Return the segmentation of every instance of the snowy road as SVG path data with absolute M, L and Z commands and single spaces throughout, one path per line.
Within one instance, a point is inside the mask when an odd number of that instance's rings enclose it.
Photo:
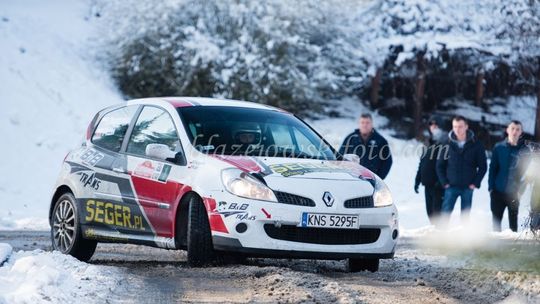
M 524 267 L 529 263 L 538 267 L 540 247 L 537 242 L 523 241 L 497 240 L 496 250 L 488 251 L 454 252 L 449 255 L 441 255 L 441 249 L 427 249 L 419 243 L 419 239 L 406 238 L 402 239 L 394 260 L 382 260 L 380 272 L 376 273 L 347 273 L 343 261 L 280 260 L 270 259 L 249 259 L 245 264 L 205 268 L 190 268 L 185 265 L 185 251 L 172 251 L 132 245 L 100 244 L 91 264 L 116 268 L 121 277 L 106 298 L 112 303 L 132 303 L 149 302 L 156 303 L 179 302 L 285 302 L 394 303 L 535 303 L 539 303 L 540 277 L 537 268 Z M 14 251 L 39 249 L 50 250 L 48 233 L 44 232 L 12 232 L 0 232 L 0 243 L 10 243 Z M 499 260 L 494 252 L 500 254 L 508 252 L 520 259 L 520 265 L 507 264 L 508 257 Z

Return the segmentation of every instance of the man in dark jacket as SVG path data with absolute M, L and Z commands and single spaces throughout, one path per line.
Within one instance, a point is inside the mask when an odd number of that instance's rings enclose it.
M 487 170 L 487 164 L 485 150 L 482 144 L 476 140 L 472 131 L 468 129 L 468 124 L 463 116 L 456 116 L 452 121 L 452 130 L 446 143 L 447 148 L 445 152 L 437 161 L 437 165 L 436 169 L 439 180 L 445 189 L 445 193 L 441 211 L 443 216 L 443 224 L 446 224 L 453 210 L 458 197 L 461 197 L 461 211 L 462 219 L 468 219 L 468 215 L 472 205 L 472 197 L 474 189 L 480 188 L 481 182 Z
M 424 148 L 419 165 L 415 180 L 414 191 L 419 194 L 419 187 L 420 183 L 424 186 L 426 209 L 429 220 L 433 225 L 440 214 L 444 194 L 444 190 L 438 179 L 436 171 L 436 162 L 442 147 L 441 142 L 443 142 L 446 134 L 440 127 L 441 123 L 439 117 L 434 116 L 429 119 L 429 130 L 430 136 L 428 142 L 428 146 Z
M 354 131 L 345 138 L 339 150 L 339 154 L 355 154 L 359 156 L 360 160 L 360 164 L 373 172 L 383 179 L 387 176 L 392 165 L 392 158 L 390 148 L 387 141 L 373 128 L 373 120 L 371 114 L 362 114 L 359 119 L 359 128 Z
M 518 215 L 519 205 L 519 196 L 522 189 L 524 174 L 525 156 L 528 149 L 520 139 L 523 132 L 522 125 L 519 121 L 512 121 L 508 126 L 506 130 L 508 137 L 504 140 L 496 144 L 492 152 L 492 156 L 489 171 L 489 188 L 491 199 L 491 207 L 493 222 L 493 229 L 496 231 L 501 231 L 501 222 L 505 209 L 508 208 L 509 227 L 512 231 L 517 232 Z

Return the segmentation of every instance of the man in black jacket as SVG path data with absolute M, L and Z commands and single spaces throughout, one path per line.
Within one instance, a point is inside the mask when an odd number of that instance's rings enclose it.
M 508 126 L 506 130 L 508 137 L 504 140 L 496 144 L 492 151 L 492 155 L 489 170 L 489 188 L 491 199 L 491 207 L 493 222 L 493 229 L 496 231 L 501 231 L 501 222 L 505 209 L 508 208 L 509 227 L 512 231 L 517 232 L 518 215 L 519 205 L 519 196 L 524 184 L 525 159 L 528 149 L 520 139 L 523 132 L 521 122 L 517 121 L 512 121 Z
M 463 116 L 456 116 L 452 121 L 452 130 L 446 143 L 448 150 L 437 161 L 437 165 L 436 169 L 439 180 L 445 189 L 445 193 L 441 211 L 443 216 L 443 224 L 446 224 L 453 210 L 458 197 L 461 197 L 461 211 L 462 219 L 468 220 L 468 215 L 472 205 L 472 200 L 473 190 L 480 188 L 481 182 L 487 170 L 487 164 L 485 150 L 481 142 L 476 140 L 472 131 L 468 129 L 468 124 Z
M 360 160 L 360 164 L 373 172 L 383 179 L 387 176 L 392 165 L 392 158 L 390 148 L 387 141 L 373 128 L 373 120 L 370 114 L 365 113 L 361 115 L 358 122 L 360 127 L 354 131 L 345 138 L 339 150 L 339 154 L 355 154 L 359 156 Z
M 419 187 L 420 183 L 424 186 L 426 209 L 428 218 L 433 225 L 440 214 L 444 193 L 444 189 L 438 179 L 436 171 L 436 162 L 439 155 L 443 153 L 441 142 L 444 142 L 446 133 L 439 127 L 441 124 L 439 117 L 434 116 L 429 119 L 429 129 L 430 137 L 428 142 L 428 146 L 424 148 L 419 165 L 415 180 L 414 191 L 419 194 Z

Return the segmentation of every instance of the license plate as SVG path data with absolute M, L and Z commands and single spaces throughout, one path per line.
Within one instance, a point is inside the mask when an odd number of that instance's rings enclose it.
M 348 215 L 330 214 L 326 214 L 310 213 L 304 212 L 302 215 L 301 227 L 313 227 L 334 228 L 357 229 L 359 228 L 359 219 L 358 215 Z

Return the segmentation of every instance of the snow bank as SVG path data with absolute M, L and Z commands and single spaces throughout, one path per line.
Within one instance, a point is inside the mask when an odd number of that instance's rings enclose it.
M 111 267 L 95 266 L 81 262 L 70 256 L 55 252 L 44 252 L 39 250 L 29 252 L 21 251 L 12 254 L 6 263 L 0 269 L 0 303 L 43 303 L 47 302 L 58 303 L 71 303 L 75 299 L 83 299 L 88 303 L 104 303 L 112 287 L 116 285 L 119 278 L 119 272 Z

